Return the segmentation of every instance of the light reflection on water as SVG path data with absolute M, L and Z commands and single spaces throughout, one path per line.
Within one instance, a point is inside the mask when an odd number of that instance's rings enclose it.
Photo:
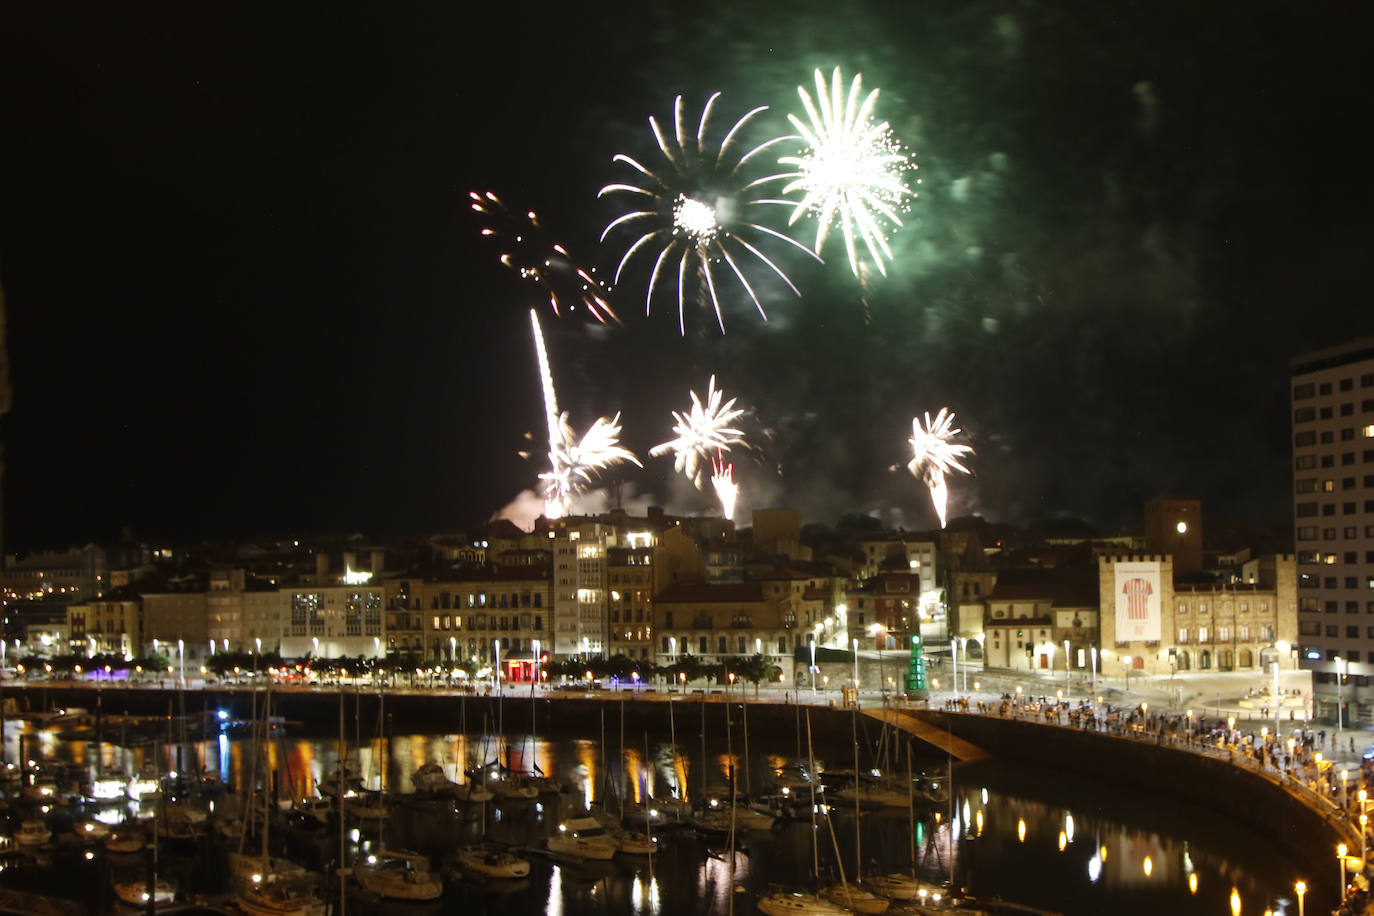
M 976 894 L 997 895 L 1066 913 L 1229 913 L 1233 889 L 1244 913 L 1295 907 L 1290 888 L 1300 876 L 1309 882 L 1308 910 L 1330 910 L 1332 892 L 1286 857 L 1267 838 L 1211 815 L 1150 797 L 1078 784 L 1069 786 L 1058 774 L 1031 774 L 1010 763 L 956 770 L 952 801 L 921 811 L 918 821 L 889 811 L 866 812 L 860 819 L 865 869 L 908 870 L 914 844 L 917 873 L 936 884 L 949 876 L 951 860 L 958 882 Z M 571 916 L 591 912 L 692 913 L 726 909 L 732 883 L 757 894 L 774 885 L 805 882 L 811 869 L 812 845 L 810 823 L 802 820 L 766 833 L 743 833 L 732 878 L 728 850 L 667 837 L 650 876 L 647 860 L 618 862 L 603 872 L 536 859 L 526 888 L 510 891 L 502 907 L 512 912 L 543 911 Z M 559 778 L 568 791 L 541 810 L 531 805 L 487 809 L 488 831 L 506 841 L 530 846 L 556 829 L 558 821 L 603 798 L 623 776 L 630 801 L 688 785 L 691 746 L 672 747 L 661 738 L 624 750 L 624 757 L 592 740 L 510 735 L 508 747 L 516 767 L 530 761 Z M 250 742 L 225 735 L 189 745 L 124 748 L 61 741 L 48 732 L 25 745 L 47 756 L 132 775 L 148 771 L 201 768 L 235 791 L 241 788 L 253 755 Z M 425 763 L 438 762 L 455 781 L 464 782 L 466 769 L 496 759 L 496 742 L 467 736 L 406 734 L 388 738 L 385 782 L 393 791 L 410 792 L 412 774 Z M 270 743 L 265 752 L 285 791 L 312 792 L 339 764 L 334 740 L 293 737 Z M 431 814 L 406 812 L 393 815 L 393 838 L 437 855 L 481 836 L 478 822 L 436 825 Z M 842 806 L 834 815 L 834 840 L 822 820 L 817 842 L 823 870 L 839 848 L 846 875 L 854 876 L 854 816 Z M 757 789 L 790 760 L 789 741 L 754 740 L 750 777 Z M 374 788 L 382 784 L 383 743 L 379 737 L 349 751 L 348 766 Z M 444 911 L 456 913 L 490 899 L 488 891 L 463 885 L 445 897 Z M 744 766 L 742 754 L 708 754 L 707 784 L 725 783 L 730 766 Z

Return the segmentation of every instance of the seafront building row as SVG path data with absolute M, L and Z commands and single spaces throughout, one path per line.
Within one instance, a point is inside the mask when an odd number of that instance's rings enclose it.
M 1292 553 L 1266 550 L 1264 534 L 1248 534 L 1246 545 L 1203 550 L 1201 504 L 1195 500 L 1162 497 L 1146 505 L 1144 530 L 1103 539 L 1070 524 L 1022 530 L 966 518 L 933 532 L 805 530 L 790 509 L 758 510 L 744 530 L 725 520 L 622 512 L 540 521 L 530 533 L 498 521 L 475 535 L 375 544 L 356 538 L 258 542 L 199 549 L 121 546 L 6 559 L 6 652 L 12 659 L 51 654 L 175 655 L 191 666 L 218 652 L 275 652 L 286 658 L 367 657 L 398 668 L 500 665 L 503 678 L 533 678 L 538 657 L 560 659 L 623 655 L 643 666 L 667 666 L 689 655 L 706 665 L 759 654 L 795 683 L 806 674 L 812 649 L 905 653 L 919 635 L 927 653 L 982 659 L 987 668 L 1120 674 L 1203 670 L 1255 672 L 1257 686 L 1274 667 L 1296 668 L 1305 651 L 1299 632 L 1296 564 Z

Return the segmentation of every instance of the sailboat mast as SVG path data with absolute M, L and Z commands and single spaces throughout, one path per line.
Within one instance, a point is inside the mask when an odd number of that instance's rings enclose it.
M 668 701 L 670 720 L 670 759 L 675 791 L 679 800 L 684 798 L 683 785 L 679 783 L 677 776 L 678 772 L 678 748 L 676 743 L 675 726 L 674 703 L 670 695 Z
M 628 790 L 625 777 L 625 750 L 624 737 L 625 715 L 625 703 L 623 693 L 620 699 L 619 763 L 622 777 L 616 782 L 619 788 L 617 793 L 618 799 L 618 808 L 620 819 L 624 820 L 624 797 Z
M 262 856 L 264 869 L 268 868 L 269 844 L 269 827 L 270 811 L 268 805 L 268 795 L 271 778 L 271 772 L 267 765 L 267 761 L 264 757 L 263 817 L 262 834 Z M 270 738 L 270 722 L 271 708 L 270 685 L 264 699 L 262 733 L 265 739 Z
M 338 806 L 339 828 L 339 857 L 336 872 L 339 883 L 339 900 L 338 915 L 343 916 L 346 909 L 346 883 L 345 860 L 346 848 L 345 844 L 346 824 L 343 808 L 344 763 L 346 755 L 345 733 L 345 692 L 340 684 L 339 697 L 339 741 L 336 765 L 336 802 Z
M 811 830 L 813 857 L 813 879 L 818 878 L 818 846 L 816 825 L 815 768 L 812 741 L 810 713 L 808 708 L 806 720 L 808 767 L 811 777 L 808 781 L 810 790 Z
M 858 789 L 859 755 L 859 747 L 857 739 L 857 707 L 851 710 L 851 718 L 855 781 L 855 844 L 856 852 L 855 881 L 859 882 L 862 867 L 859 793 Z
M 916 878 L 915 818 L 914 813 L 914 784 L 912 770 L 912 744 L 909 738 L 907 744 L 907 776 L 909 800 L 909 828 L 910 860 L 913 880 Z
M 729 876 L 728 915 L 733 916 L 733 912 L 735 877 L 736 819 L 737 792 L 738 784 L 732 753 L 730 704 L 727 700 L 725 711 L 727 738 L 727 761 L 730 768 L 730 821 L 728 851 L 730 859 Z
M 743 706 L 742 704 L 744 747 L 743 765 L 745 784 L 745 791 L 746 797 L 752 797 L 750 781 L 750 762 L 748 736 L 749 735 L 747 719 L 747 696 L 743 696 Z
M 701 793 L 703 804 L 707 794 L 707 788 L 706 733 L 706 698 L 703 692 L 701 703 L 701 740 L 702 768 Z

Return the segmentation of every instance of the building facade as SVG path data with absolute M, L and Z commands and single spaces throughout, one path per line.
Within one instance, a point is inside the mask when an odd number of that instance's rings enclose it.
M 1374 339 L 1362 339 L 1341 346 L 1300 355 L 1292 360 L 1290 381 L 1293 458 L 1293 500 L 1300 616 L 1299 653 L 1302 666 L 1313 671 L 1315 699 L 1319 709 L 1334 709 L 1338 696 L 1347 702 L 1356 700 L 1355 718 L 1367 721 L 1374 694 L 1369 681 L 1374 672 Z
M 1256 581 L 1218 584 L 1175 583 L 1171 555 L 1104 555 L 1099 562 L 1099 588 L 1102 672 L 1108 675 L 1122 675 L 1128 670 L 1167 675 L 1180 670 L 1250 671 L 1256 674 L 1256 686 L 1262 686 L 1274 660 L 1286 671 L 1297 665 L 1298 597 L 1296 563 L 1292 554 L 1259 558 Z

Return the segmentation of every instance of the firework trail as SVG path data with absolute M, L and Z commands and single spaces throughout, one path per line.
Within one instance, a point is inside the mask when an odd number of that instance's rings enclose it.
M 909 440 L 914 456 L 908 464 L 909 471 L 927 485 L 942 528 L 946 525 L 947 498 L 948 492 L 944 477 L 957 471 L 966 474 L 970 472 L 959 460 L 964 454 L 974 454 L 970 446 L 952 442 L 953 437 L 963 432 L 953 425 L 955 414 L 942 406 L 933 421 L 927 411 L 924 415 L 924 428 L 920 416 L 912 420 L 913 434 Z
M 713 472 L 711 480 L 713 488 L 722 507 L 723 518 L 732 521 L 739 488 L 733 479 L 733 465 L 724 462 L 723 455 L 711 459 Z
M 765 235 L 788 243 L 820 260 L 819 256 L 788 236 L 755 222 L 747 212 L 765 201 L 755 196 L 760 185 L 778 179 L 777 175 L 750 181 L 744 173 L 750 160 L 788 137 L 774 137 L 736 156 L 736 138 L 754 117 L 768 108 L 764 106 L 751 109 L 728 130 L 718 144 L 707 139 L 709 119 L 719 91 L 707 100 L 694 136 L 686 128 L 682 96 L 674 98 L 674 133 L 670 139 L 653 116 L 648 121 L 666 162 L 655 171 L 627 155 L 617 154 L 612 161 L 627 164 L 635 173 L 631 181 L 606 185 L 597 195 L 622 194 L 634 197 L 637 209 L 628 210 L 608 224 L 601 237 L 603 242 L 612 231 L 628 226 L 639 232 L 620 260 L 613 282 L 618 285 L 626 264 L 639 251 L 657 252 L 644 301 L 647 313 L 661 279 L 666 283 L 675 270 L 680 332 L 685 334 L 685 306 L 694 297 L 704 306 L 708 299 L 722 333 L 725 329 L 716 279 L 722 262 L 728 266 L 766 321 L 766 313 L 738 261 L 745 253 L 767 266 L 795 293 L 800 295 L 784 271 L 745 236 Z M 687 288 L 694 279 L 699 288 L 695 296 Z
M 548 431 L 550 470 L 539 475 L 544 482 L 545 515 L 549 518 L 561 517 L 569 512 L 573 495 L 581 490 L 606 468 L 614 464 L 628 462 L 643 467 L 633 453 L 619 445 L 621 429 L 619 412 L 612 418 L 599 417 L 579 440 L 570 423 L 567 413 L 559 413 L 548 357 L 537 313 L 531 309 L 530 316 L 542 387 Z
M 532 309 L 530 315 L 543 395 L 549 444 L 551 448 L 553 443 L 559 439 L 559 415 L 556 396 L 549 362 L 541 327 L 536 311 Z
M 500 262 L 521 277 L 542 287 L 555 314 L 562 315 L 564 311 L 575 311 L 579 305 L 600 322 L 619 321 L 609 302 L 609 289 L 589 271 L 579 265 L 564 246 L 550 237 L 532 209 L 521 216 L 513 212 L 491 191 L 481 193 L 474 191 L 470 193 L 472 210 L 487 218 L 480 234 L 500 244 Z
M 746 444 L 742 432 L 727 425 L 744 414 L 744 410 L 734 407 L 736 398 L 723 402 L 723 392 L 715 388 L 715 376 L 711 375 L 705 404 L 693 390 L 689 392 L 692 405 L 687 413 L 671 412 L 676 422 L 673 428 L 676 438 L 653 447 L 649 455 L 658 456 L 671 452 L 675 455 L 674 465 L 675 471 L 684 474 L 699 489 L 704 489 L 704 464 L 710 461 L 711 453 L 729 451 L 732 445 Z
M 815 100 L 803 85 L 797 88 L 806 116 L 805 121 L 792 114 L 787 116 L 807 148 L 801 155 L 780 157 L 778 162 L 795 170 L 772 177 L 784 180 L 782 195 L 801 192 L 801 200 L 768 201 L 793 205 L 789 226 L 808 211 L 817 217 L 816 254 L 820 253 L 832 225 L 839 224 L 852 272 L 858 277 L 862 258 L 856 241 L 861 240 L 876 268 L 886 276 L 885 260 L 892 260 L 883 220 L 897 228 L 902 225 L 898 212 L 907 209 L 907 199 L 916 195 L 905 183 L 905 171 L 916 168 L 886 122 L 874 123 L 873 112 L 880 91 L 875 89 L 862 98 L 862 75 L 855 75 L 846 97 L 841 70 L 836 67 L 828 88 L 821 70 L 815 70 Z

